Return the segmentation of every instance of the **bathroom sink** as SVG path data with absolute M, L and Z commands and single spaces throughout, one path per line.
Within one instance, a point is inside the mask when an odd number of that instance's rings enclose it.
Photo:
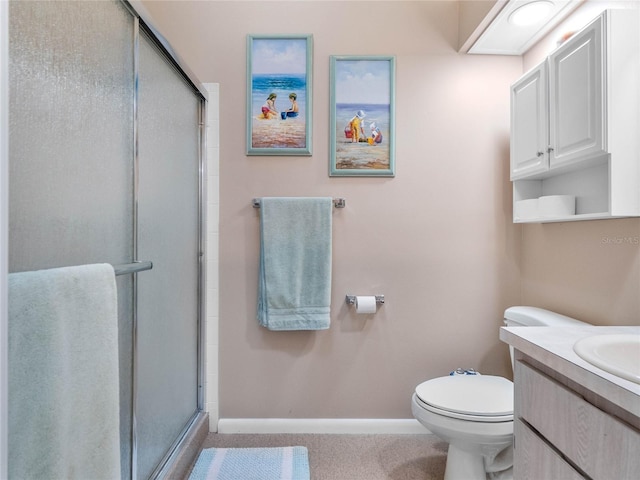
M 618 334 L 598 335 L 587 337 L 576 342 L 573 348 L 576 354 L 586 361 L 599 368 L 624 379 L 640 384 L 640 334 L 633 334 Z

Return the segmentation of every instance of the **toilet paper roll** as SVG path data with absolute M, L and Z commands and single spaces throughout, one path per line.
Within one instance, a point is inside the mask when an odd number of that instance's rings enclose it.
M 361 314 L 367 314 L 376 313 L 377 307 L 376 300 L 375 296 L 356 296 L 355 303 L 356 313 Z

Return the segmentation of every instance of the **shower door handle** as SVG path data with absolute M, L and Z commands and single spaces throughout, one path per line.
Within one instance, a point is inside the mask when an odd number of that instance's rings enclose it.
M 154 264 L 150 261 L 137 261 L 129 264 L 114 265 L 114 271 L 116 276 L 121 275 L 130 274 L 152 269 Z

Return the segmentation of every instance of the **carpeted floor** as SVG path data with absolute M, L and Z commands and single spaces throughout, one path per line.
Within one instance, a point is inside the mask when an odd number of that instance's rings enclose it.
M 448 444 L 433 435 L 342 435 L 316 434 L 258 434 L 254 435 L 240 434 L 208 434 L 202 448 L 220 447 L 238 448 L 297 446 L 304 446 L 308 448 L 311 480 L 443 480 Z

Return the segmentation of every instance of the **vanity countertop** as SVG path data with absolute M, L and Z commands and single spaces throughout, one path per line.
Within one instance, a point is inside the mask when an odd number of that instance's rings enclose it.
M 501 327 L 500 332 L 500 339 L 517 350 L 584 387 L 630 413 L 640 419 L 640 385 L 616 376 L 588 363 L 577 355 L 573 350 L 573 346 L 578 340 L 595 335 L 612 334 L 624 334 L 629 333 L 640 334 L 640 326 L 598 326 L 552 327 L 542 326 L 540 327 Z

